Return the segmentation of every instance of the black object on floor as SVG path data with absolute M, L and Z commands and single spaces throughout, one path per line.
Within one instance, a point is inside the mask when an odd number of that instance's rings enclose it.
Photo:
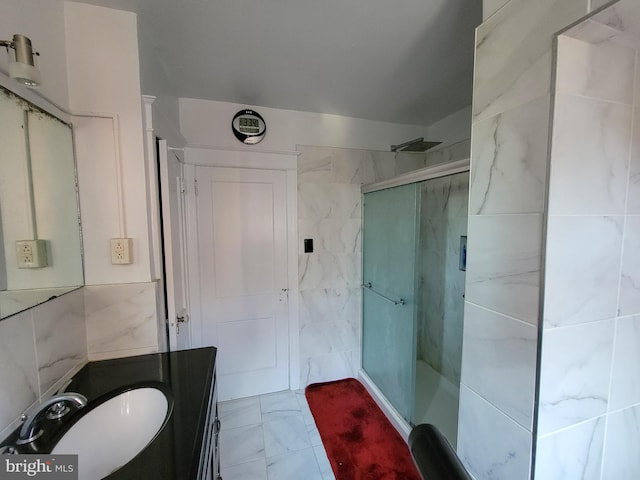
M 470 476 L 462 464 L 451 445 L 444 435 L 433 424 L 422 424 L 414 427 L 410 434 L 408 442 L 414 462 L 423 480 L 471 480 Z

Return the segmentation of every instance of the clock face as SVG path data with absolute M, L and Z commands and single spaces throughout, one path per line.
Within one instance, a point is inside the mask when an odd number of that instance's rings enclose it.
M 246 144 L 257 144 L 263 139 L 266 132 L 266 124 L 262 116 L 253 110 L 246 109 L 237 112 L 232 121 L 232 130 L 237 139 Z

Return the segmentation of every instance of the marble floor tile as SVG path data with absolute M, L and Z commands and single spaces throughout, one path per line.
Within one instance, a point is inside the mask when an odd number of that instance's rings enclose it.
M 314 423 L 306 425 L 307 431 L 309 438 L 310 444 L 315 447 L 316 446 L 323 446 L 322 441 L 318 430 Z
M 300 450 L 307 448 L 311 446 L 307 429 L 302 419 L 301 416 L 276 419 L 263 423 L 265 450 L 267 458 Z
M 310 410 L 303 389 L 294 392 L 288 391 L 234 400 L 220 403 L 221 432 L 220 436 L 221 476 L 226 479 L 244 480 L 335 480 L 332 470 Z
M 222 478 L 234 480 L 268 480 L 267 474 L 266 459 L 262 458 L 260 459 L 232 466 L 222 468 L 220 473 Z
M 228 401 L 219 403 L 219 417 L 222 425 L 228 429 L 258 424 L 262 423 L 260 404 L 259 397 L 251 397 Z
M 325 450 L 321 444 L 320 446 L 314 446 L 314 452 L 316 456 L 317 461 L 319 465 L 321 475 L 323 480 L 336 480 L 330 463 Z
M 221 465 L 224 467 L 236 465 L 265 457 L 265 445 L 262 425 L 253 425 L 255 426 L 242 427 L 231 429 L 222 428 L 220 434 L 220 455 Z
M 288 391 L 287 391 L 260 396 L 260 404 L 262 415 L 262 421 L 265 423 L 277 419 L 285 417 L 300 416 L 301 412 L 300 405 L 294 392 Z
M 313 448 L 308 448 L 303 450 L 278 456 L 272 457 L 267 460 L 267 471 L 269 480 L 284 480 L 288 479 L 292 480 L 296 479 L 313 480 L 323 480 L 320 470 Z

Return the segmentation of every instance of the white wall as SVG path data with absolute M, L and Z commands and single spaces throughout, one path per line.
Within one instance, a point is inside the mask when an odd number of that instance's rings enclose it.
M 13 34 L 18 33 L 28 36 L 31 40 L 34 50 L 41 54 L 36 59 L 36 63 L 42 74 L 42 83 L 37 92 L 55 104 L 67 107 L 68 103 L 67 79 L 63 6 L 61 0 L 1 0 L 0 9 L 0 40 L 11 40 Z M 3 48 L 0 52 L 0 71 L 8 75 L 8 57 Z
M 132 13 L 65 1 L 66 43 L 69 78 L 69 103 L 73 113 L 87 112 L 116 115 L 119 122 L 115 138 L 112 119 L 74 117 L 85 258 L 85 281 L 87 285 L 151 281 L 149 249 L 148 214 L 147 210 L 145 162 L 144 156 L 136 16 Z M 111 265 L 108 240 L 113 237 L 132 237 L 134 246 L 134 261 L 132 265 Z M 118 176 L 118 161 L 122 173 Z
M 180 119 L 182 132 L 190 146 L 212 146 L 231 149 L 244 148 L 251 148 L 255 150 L 283 151 L 290 152 L 296 150 L 296 145 L 311 145 L 389 151 L 392 144 L 399 144 L 417 137 L 426 137 L 427 129 L 423 126 L 393 124 L 340 116 L 253 106 L 232 103 L 180 98 Z M 237 140 L 231 131 L 231 122 L 234 115 L 240 110 L 247 108 L 254 109 L 263 116 L 267 124 L 267 132 L 263 141 L 254 147 L 247 147 Z

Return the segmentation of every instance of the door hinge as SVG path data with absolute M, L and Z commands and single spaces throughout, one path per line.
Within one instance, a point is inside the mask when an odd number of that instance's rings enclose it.
M 198 183 L 197 179 L 194 179 L 194 193 L 197 197 L 198 193 Z
M 178 183 L 179 193 L 181 194 L 185 194 L 186 190 L 185 182 L 183 177 L 178 177 Z

